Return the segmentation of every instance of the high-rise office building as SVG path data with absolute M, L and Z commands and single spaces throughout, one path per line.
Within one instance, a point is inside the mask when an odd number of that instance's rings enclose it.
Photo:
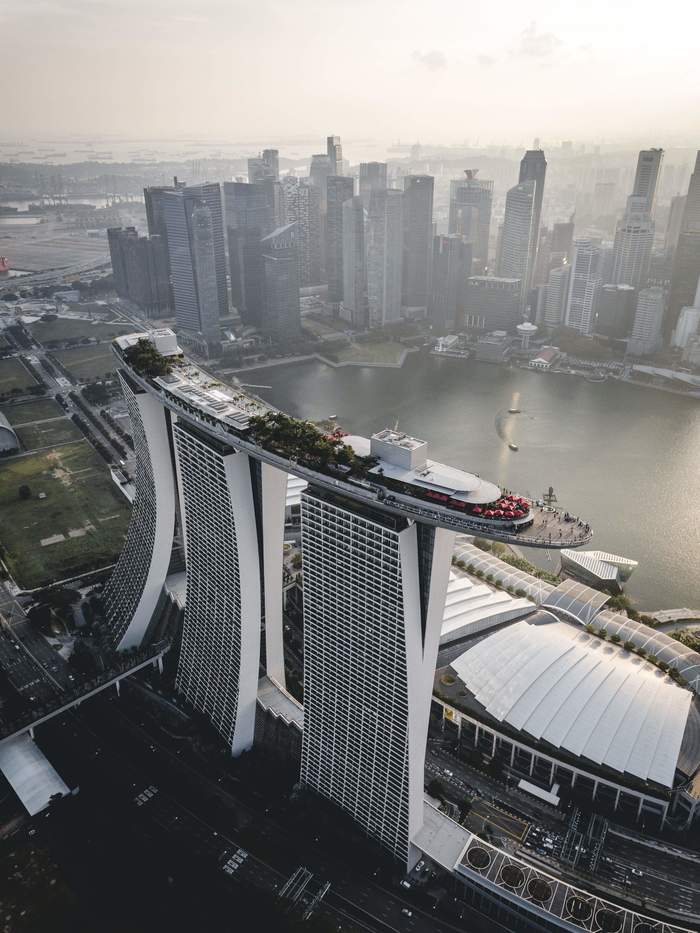
M 296 224 L 296 235 L 299 260 L 299 280 L 302 287 L 321 283 L 321 265 L 322 259 L 321 236 L 322 223 L 321 218 L 321 201 L 319 189 L 305 180 L 288 178 L 283 186 L 286 208 L 287 222 Z
M 167 244 L 167 233 L 164 215 L 164 196 L 168 193 L 185 187 L 184 183 L 180 183 L 175 176 L 173 186 L 151 186 L 144 188 L 144 198 L 148 231 L 149 236 L 159 235 Z
M 149 317 L 159 317 L 170 308 L 170 294 L 169 267 L 166 243 L 161 236 L 144 237 L 139 235 L 134 227 L 124 228 L 109 228 L 107 233 L 114 279 L 115 290 L 119 296 L 128 300 L 142 309 Z
M 321 214 L 325 215 L 327 208 L 327 180 L 329 175 L 334 174 L 331 170 L 331 161 L 326 153 L 312 155 L 309 173 L 309 179 L 311 184 L 318 189 L 321 199 Z
M 467 242 L 459 235 L 435 235 L 433 242 L 431 285 L 431 293 L 429 305 L 429 319 L 434 332 L 439 335 L 443 335 L 457 328 L 461 330 L 464 320 L 467 280 L 470 275 L 472 263 L 472 244 Z
M 458 179 L 450 181 L 449 233 L 461 236 L 472 245 L 474 270 L 478 274 L 484 274 L 488 266 L 490 229 L 493 194 L 493 181 L 485 180 L 477 178 L 477 170 L 464 170 L 465 179 Z
M 614 339 L 626 339 L 630 334 L 634 320 L 637 300 L 637 292 L 632 286 L 625 284 L 606 284 L 600 287 L 594 324 L 592 330 L 597 334 Z
M 601 254 L 599 244 L 588 238 L 575 239 L 565 316 L 565 325 L 584 334 L 590 333 L 595 319 L 598 295 L 602 283 L 600 276 Z
M 341 140 L 339 136 L 327 136 L 327 154 L 329 162 L 329 175 L 340 175 L 343 171 L 343 160 Z
M 465 296 L 465 318 L 466 326 L 472 329 L 491 331 L 496 330 L 513 330 L 522 318 L 520 298 L 520 279 L 495 276 L 472 276 L 467 281 Z
M 340 312 L 341 317 L 348 321 L 355 330 L 366 330 L 369 326 L 369 312 L 364 210 L 362 199 L 357 195 L 346 200 L 342 205 L 343 219 L 343 296 Z
M 569 221 L 554 223 L 552 230 L 550 249 L 550 262 L 559 264 L 571 261 L 573 249 L 573 241 L 575 225 L 573 215 Z
M 327 181 L 326 249 L 325 250 L 326 276 L 328 283 L 328 302 L 337 306 L 343 299 L 343 203 L 354 196 L 354 183 L 352 178 L 343 176 L 329 175 Z
M 539 237 L 542 220 L 542 211 L 547 164 L 544 152 L 540 149 L 527 150 L 520 163 L 519 183 L 533 182 L 535 186 L 532 219 L 532 231 L 530 239 L 530 252 L 527 265 L 527 271 L 524 282 L 524 297 L 526 298 L 529 291 L 532 287 L 539 243 Z
M 681 349 L 685 349 L 691 340 L 697 336 L 700 330 L 700 279 L 699 279 L 694 302 L 692 306 L 686 306 L 681 310 L 676 327 L 674 331 L 672 343 L 674 347 Z
M 430 293 L 430 278 L 433 226 L 433 202 L 434 180 L 430 175 L 409 175 L 404 178 L 403 211 L 403 268 L 402 303 L 405 308 L 426 312 Z
M 193 265 L 199 312 L 200 332 L 209 352 L 217 352 L 220 348 L 219 308 L 216 272 L 216 258 L 212 215 L 206 203 L 200 202 L 193 205 L 191 216 L 191 234 Z
M 527 300 L 528 288 L 528 274 L 529 264 L 535 254 L 532 247 L 532 239 L 535 235 L 535 205 L 537 186 L 535 180 L 528 180 L 513 187 L 507 192 L 497 271 L 498 277 L 517 278 L 521 281 L 521 305 L 524 309 Z
M 277 149 L 264 149 L 261 156 L 248 159 L 248 179 L 250 183 L 259 183 L 268 180 L 279 181 L 279 153 Z
M 224 205 L 227 229 L 232 302 L 246 325 L 259 327 L 262 319 L 263 301 L 263 265 L 260 241 L 274 229 L 274 216 L 269 189 L 264 183 L 252 184 L 226 181 L 223 186 Z
M 613 251 L 613 264 L 611 280 L 613 284 L 626 284 L 636 288 L 646 285 L 648 277 L 654 238 L 654 223 L 645 197 L 631 196 L 628 200 L 626 212 L 616 229 Z
M 569 285 L 571 266 L 564 265 L 551 270 L 548 277 L 548 281 L 541 291 L 538 321 L 547 327 L 555 329 L 561 326 L 565 317 Z
M 627 346 L 627 354 L 634 356 L 645 356 L 654 353 L 662 347 L 662 328 L 665 306 L 665 296 L 662 288 L 655 286 L 639 291 L 632 330 Z
M 217 239 L 212 214 L 207 203 L 185 194 L 189 189 L 181 188 L 164 194 L 163 206 L 167 235 L 172 290 L 178 336 L 204 352 L 215 352 L 219 344 L 219 325 L 220 307 L 217 268 Z
M 692 306 L 700 270 L 700 152 L 698 152 L 693 173 L 690 179 L 681 228 L 675 252 L 667 314 L 664 323 L 665 337 L 669 338 L 676 326 L 680 312 L 683 307 Z
M 653 212 L 656 191 L 664 153 L 662 149 L 641 150 L 638 159 L 632 193 L 632 197 L 643 199 L 646 204 L 646 211 Z
M 373 191 L 387 189 L 387 164 L 384 162 L 369 162 L 360 164 L 359 193 L 362 200 L 365 210 L 369 210 L 371 195 Z
M 186 202 L 192 205 L 195 201 L 205 203 L 210 212 L 212 228 L 212 243 L 214 251 L 217 289 L 217 299 L 220 316 L 227 314 L 229 305 L 228 300 L 225 238 L 224 234 L 222 197 L 220 184 L 216 183 L 205 183 L 198 185 L 184 186 L 180 189 Z
M 266 334 L 279 341 L 299 337 L 301 333 L 298 261 L 296 238 L 296 224 L 291 223 L 274 231 L 261 241 L 264 277 L 264 299 L 263 312 L 260 328 Z
M 368 294 L 371 325 L 376 327 L 399 321 L 401 315 L 403 245 L 403 193 L 397 189 L 375 189 L 371 195 L 368 215 L 367 241 Z
M 664 243 L 664 251 L 668 257 L 672 257 L 675 251 L 682 228 L 683 219 L 685 211 L 685 207 L 687 199 L 685 195 L 675 195 L 671 199 Z

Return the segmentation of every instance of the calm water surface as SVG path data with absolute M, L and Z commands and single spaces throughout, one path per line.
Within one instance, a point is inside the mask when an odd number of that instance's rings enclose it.
M 337 370 L 319 363 L 267 368 L 245 376 L 245 381 L 272 386 L 256 392 L 294 415 L 318 419 L 334 413 L 345 430 L 365 434 L 396 423 L 407 432 L 429 440 L 433 457 L 484 475 L 501 485 L 537 496 L 553 485 L 561 505 L 592 523 L 595 534 L 592 546 L 631 557 L 641 562 L 626 589 L 642 609 L 700 607 L 700 403 L 670 394 L 617 383 L 591 384 L 579 378 L 508 369 L 498 366 L 412 354 L 401 370 L 346 367 Z M 543 566 L 558 567 L 558 556 L 536 551 L 527 555 Z M 509 440 L 520 446 L 517 453 L 508 449 Z M 508 415 L 508 408 L 521 408 L 519 415 Z

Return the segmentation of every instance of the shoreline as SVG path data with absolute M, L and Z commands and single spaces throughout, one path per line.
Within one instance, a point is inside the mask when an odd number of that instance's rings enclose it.
M 319 353 L 308 354 L 300 356 L 266 361 L 245 366 L 228 368 L 219 370 L 222 374 L 231 375 L 256 370 L 262 370 L 268 368 L 287 365 L 293 365 L 306 362 L 317 361 L 336 369 L 348 367 L 391 369 L 401 369 L 409 354 L 417 352 L 419 348 L 402 348 L 399 360 L 392 362 L 367 361 L 357 360 L 335 361 L 331 360 Z

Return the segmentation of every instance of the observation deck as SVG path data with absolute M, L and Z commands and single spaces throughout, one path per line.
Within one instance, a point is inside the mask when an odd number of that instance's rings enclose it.
M 593 535 L 589 525 L 577 517 L 499 488 L 475 474 L 428 459 L 427 442 L 385 428 L 370 439 L 347 435 L 339 429 L 325 435 L 309 423 L 288 417 L 254 396 L 221 382 L 182 355 L 170 330 L 121 336 L 112 343 L 121 367 L 135 384 L 159 399 L 166 408 L 212 437 L 311 484 L 386 513 L 461 533 L 538 548 L 576 548 L 588 543 Z M 145 339 L 155 347 L 155 367 L 139 366 L 131 350 Z M 313 451 L 298 439 L 310 439 Z M 159 343 L 165 350 L 157 353 Z

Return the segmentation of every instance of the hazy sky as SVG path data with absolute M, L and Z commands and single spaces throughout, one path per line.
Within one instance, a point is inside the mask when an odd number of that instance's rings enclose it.
M 205 136 L 224 140 L 271 139 L 307 134 L 450 142 L 529 142 L 535 134 L 546 140 L 648 138 L 658 145 L 700 137 L 699 0 L 529 0 L 418 2 L 414 0 L 99 0 L 0 0 L 0 134 L 5 138 L 67 133 L 132 135 L 136 137 Z

